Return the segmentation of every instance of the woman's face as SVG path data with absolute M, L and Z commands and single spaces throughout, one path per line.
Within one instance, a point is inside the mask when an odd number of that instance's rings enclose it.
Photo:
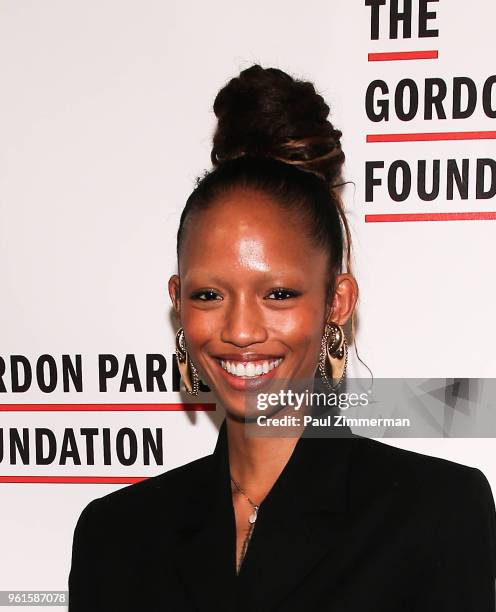
M 187 349 L 203 380 L 208 384 L 228 413 L 239 418 L 244 417 L 247 392 L 263 392 L 273 379 L 308 380 L 314 377 L 326 318 L 343 324 L 352 312 L 356 299 L 356 283 L 351 275 L 340 275 L 337 280 L 339 284 L 332 303 L 327 303 L 328 262 L 326 253 L 312 244 L 299 222 L 266 195 L 250 190 L 237 189 L 227 194 L 191 219 L 184 236 L 178 275 L 172 276 L 169 282 L 169 293 L 184 329 Z

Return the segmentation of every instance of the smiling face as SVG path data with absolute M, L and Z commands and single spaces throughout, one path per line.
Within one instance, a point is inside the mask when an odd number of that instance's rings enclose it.
M 173 275 L 169 282 L 169 292 L 185 333 L 187 349 L 203 380 L 209 385 L 228 414 L 240 418 L 245 415 L 246 391 L 263 391 L 274 377 L 297 380 L 314 378 L 326 317 L 346 318 L 351 302 L 338 295 L 333 304 L 327 303 L 328 273 L 328 254 L 315 246 L 304 231 L 300 222 L 267 196 L 254 191 L 234 189 L 202 211 L 197 211 L 189 221 L 182 246 L 179 265 L 179 276 Z

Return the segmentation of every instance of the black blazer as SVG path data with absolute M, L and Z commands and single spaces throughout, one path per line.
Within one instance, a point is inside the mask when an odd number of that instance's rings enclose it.
M 282 474 L 262 504 L 257 521 L 239 576 L 235 570 L 235 526 L 228 466 L 226 427 L 224 420 L 213 454 L 90 502 L 83 511 L 75 528 L 69 586 L 69 612 L 140 612 L 241 611 L 320 612 L 495 612 L 496 518 L 491 488 L 482 472 L 477 469 L 398 448 L 360 436 L 336 438 L 300 438 Z

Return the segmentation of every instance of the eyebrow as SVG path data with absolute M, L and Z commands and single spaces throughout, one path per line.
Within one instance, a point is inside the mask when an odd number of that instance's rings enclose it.
M 289 280 L 284 281 L 285 284 L 300 283 L 305 281 L 306 275 L 300 273 L 290 272 L 272 272 L 256 271 L 250 272 L 250 276 L 260 276 L 260 282 L 272 282 L 275 284 L 283 282 L 284 276 L 292 276 Z M 232 284 L 224 277 L 224 278 L 217 276 L 210 276 L 208 270 L 204 272 L 195 272 L 190 279 L 187 274 L 185 276 L 187 281 L 193 284 L 209 284 L 228 285 Z M 207 277 L 206 280 L 200 279 L 201 275 Z

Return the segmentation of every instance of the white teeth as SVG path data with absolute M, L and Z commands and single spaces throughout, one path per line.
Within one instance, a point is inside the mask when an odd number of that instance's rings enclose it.
M 244 376 L 245 374 L 245 367 L 243 363 L 238 363 L 237 365 L 236 363 L 235 369 L 233 373 L 237 376 Z
M 220 360 L 221 367 L 234 376 L 245 377 L 253 377 L 262 375 L 267 373 L 282 363 L 282 358 L 270 361 L 268 360 L 257 362 L 250 361 L 250 362 L 228 361 Z
M 254 376 L 255 374 L 255 365 L 253 362 L 249 362 L 245 367 L 245 372 L 246 376 Z

